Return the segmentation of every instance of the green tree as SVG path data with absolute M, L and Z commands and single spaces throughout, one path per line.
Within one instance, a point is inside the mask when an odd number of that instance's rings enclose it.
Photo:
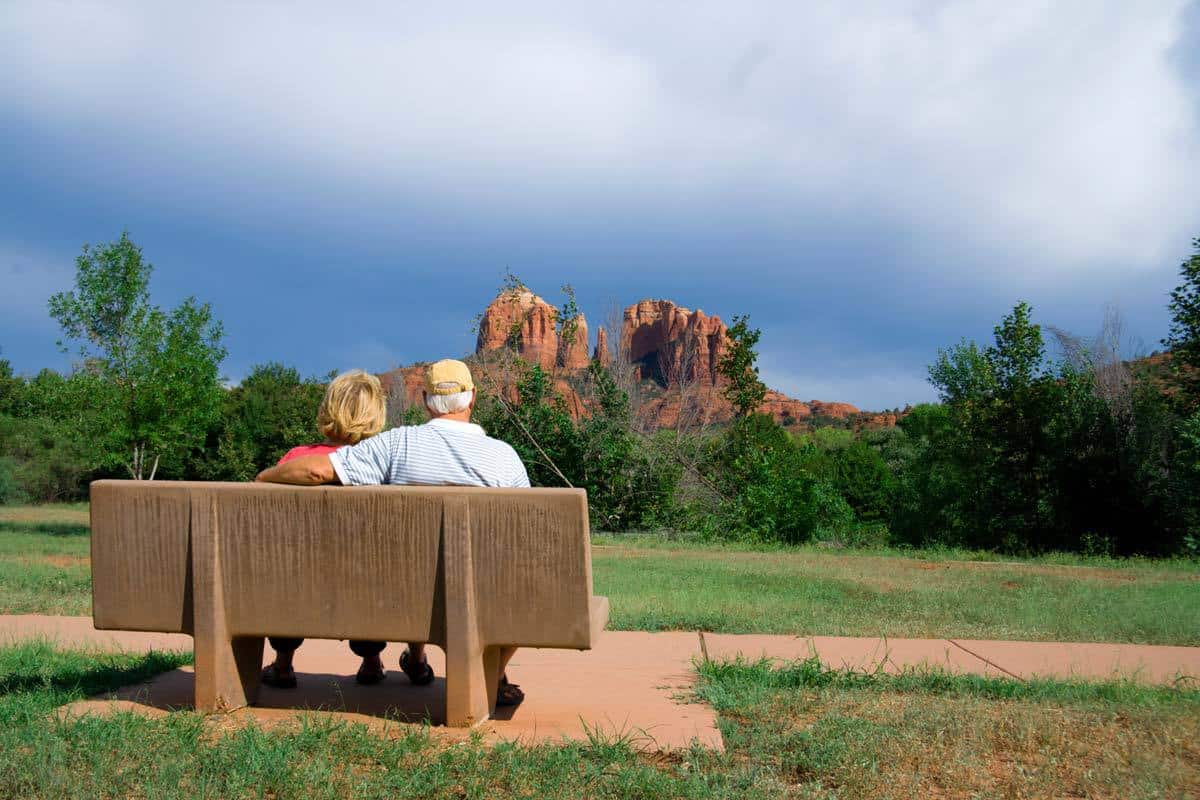
M 761 335 L 760 330 L 749 328 L 749 316 L 734 316 L 733 324 L 728 330 L 729 343 L 718 364 L 718 371 L 726 380 L 725 396 L 733 405 L 739 417 L 747 417 L 756 413 L 762 404 L 766 393 L 766 387 L 759 378 L 756 347 Z
M 814 441 L 811 468 L 835 491 L 844 499 L 854 511 L 858 520 L 867 523 L 886 523 L 891 516 L 897 488 L 895 476 L 880 452 L 862 439 L 854 438 L 850 432 L 833 429 L 820 429 L 817 434 L 827 430 L 847 434 L 846 441 L 837 441 L 830 446 L 821 447 Z
M 75 290 L 56 294 L 49 301 L 50 315 L 59 322 L 66 339 L 75 340 L 86 369 L 90 370 L 115 391 L 119 410 L 113 416 L 113 430 L 107 431 L 104 468 L 124 465 L 134 479 L 153 478 L 161 463 L 178 470 L 188 452 L 203 443 L 204 436 L 219 411 L 221 396 L 218 368 L 227 353 L 222 344 L 222 325 L 213 319 L 209 306 L 189 297 L 169 313 L 150 303 L 149 282 L 153 268 L 125 232 L 118 241 L 95 247 L 85 245 L 76 262 Z
M 15 374 L 10 363 L 7 359 L 0 359 L 0 414 L 14 415 L 17 409 L 24 382 Z
M 811 463 L 811 454 L 769 416 L 757 413 L 737 419 L 724 434 L 709 441 L 704 471 L 720 496 L 716 508 L 700 506 L 693 509 L 695 526 L 714 538 L 795 544 L 809 541 L 822 530 L 840 531 L 854 523 L 854 513 L 836 490 L 818 476 Z
M 983 349 L 966 342 L 941 354 L 929 373 L 944 405 L 917 409 L 901 424 L 916 446 L 916 457 L 902 478 L 892 529 L 901 539 L 915 543 L 932 542 L 1016 551 L 1076 550 L 1130 553 L 1162 553 L 1176 550 L 1190 519 L 1179 499 L 1187 494 L 1169 424 L 1144 386 L 1128 402 L 1114 402 L 1100 365 L 1047 358 L 1040 327 L 1033 323 L 1030 308 L 1022 302 L 995 328 L 993 345 Z
M 1181 405 L 1185 414 L 1200 408 L 1200 237 L 1193 240 L 1194 253 L 1180 265 L 1181 284 L 1171 292 L 1168 308 L 1172 319 L 1168 337 L 1162 343 L 1171 350 L 1175 377 L 1183 391 Z
M 292 447 L 322 440 L 316 426 L 316 417 L 324 391 L 324 383 L 316 379 L 302 379 L 297 369 L 272 362 L 254 366 L 240 383 L 224 394 L 219 421 L 209 430 L 206 446 L 195 454 L 190 469 L 199 477 L 211 480 L 250 480 L 259 471 L 273 464 Z

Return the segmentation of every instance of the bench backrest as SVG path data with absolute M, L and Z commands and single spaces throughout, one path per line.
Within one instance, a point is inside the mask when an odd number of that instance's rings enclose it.
M 458 614 L 468 602 L 481 639 L 489 644 L 590 648 L 589 614 L 592 586 L 586 493 L 578 489 L 491 489 L 456 487 L 292 487 L 267 484 L 123 481 L 96 481 L 91 486 L 93 614 L 97 628 L 193 633 L 198 581 L 207 605 L 214 591 L 228 630 L 234 636 L 270 635 L 445 642 L 447 614 Z

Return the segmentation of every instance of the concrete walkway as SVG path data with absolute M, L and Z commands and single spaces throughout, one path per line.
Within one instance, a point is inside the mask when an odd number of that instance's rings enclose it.
M 589 652 L 526 649 L 519 651 L 509 668 L 510 677 L 527 691 L 526 703 L 481 726 L 486 738 L 531 740 L 586 737 L 588 729 L 634 735 L 646 746 L 661 749 L 684 747 L 694 740 L 711 747 L 722 747 L 715 716 L 709 706 L 682 700 L 691 683 L 693 659 L 763 658 L 791 660 L 817 654 L 828 666 L 892 670 L 932 665 L 954 672 L 1021 678 L 1045 676 L 1097 679 L 1124 677 L 1155 683 L 1195 682 L 1200 673 L 1200 648 L 1164 646 L 953 640 L 710 634 L 683 632 L 652 633 L 611 631 Z M 298 709 L 310 709 L 393 730 L 398 722 L 438 721 L 445 691 L 441 677 L 429 687 L 412 687 L 397 668 L 379 687 L 359 687 L 352 679 L 358 661 L 343 642 L 310 639 L 296 654 L 300 686 L 290 691 L 263 688 L 258 706 L 226 716 L 228 723 L 253 720 L 267 725 L 294 718 Z M 0 643 L 31 638 L 49 639 L 63 646 L 133 651 L 192 649 L 190 636 L 94 630 L 90 617 L 27 616 L 0 616 Z M 187 667 L 116 692 L 116 700 L 89 700 L 69 706 L 68 713 L 110 712 L 122 708 L 152 714 L 190 706 L 193 676 Z M 439 677 L 445 674 L 442 651 L 430 647 L 430 661 Z M 385 663 L 394 666 L 402 647 L 393 643 L 384 653 Z M 451 737 L 464 732 L 444 731 Z

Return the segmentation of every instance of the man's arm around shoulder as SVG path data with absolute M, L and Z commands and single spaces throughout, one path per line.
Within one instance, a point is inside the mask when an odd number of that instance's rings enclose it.
M 257 475 L 255 481 L 299 485 L 316 485 L 336 483 L 340 482 L 328 455 L 319 454 L 295 458 L 264 470 Z

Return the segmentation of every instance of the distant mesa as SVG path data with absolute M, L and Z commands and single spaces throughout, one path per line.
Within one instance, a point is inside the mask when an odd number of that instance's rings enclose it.
M 598 327 L 594 349 L 590 348 L 588 324 L 582 312 L 576 318 L 573 337 L 561 337 L 556 324 L 558 309 L 525 287 L 502 291 L 480 315 L 475 356 L 480 359 L 505 348 L 554 375 L 555 386 L 576 416 L 588 413 L 586 403 L 575 388 L 593 358 L 630 371 L 632 379 L 645 387 L 635 412 L 646 428 L 674 428 L 684 424 L 729 422 L 735 411 L 724 395 L 725 383 L 718 366 L 730 343 L 726 326 L 721 319 L 664 299 L 644 299 L 624 309 L 616 347 L 609 342 L 610 330 Z M 896 425 L 896 414 L 864 413 L 850 403 L 797 400 L 775 390 L 769 390 L 760 409 L 784 425 L 809 424 L 822 418 L 868 427 L 888 427 Z M 420 403 L 420 369 L 411 367 L 394 370 L 381 376 L 397 401 L 403 395 L 405 403 Z M 505 386 L 501 389 L 510 400 L 516 400 L 515 386 Z
M 692 311 L 669 300 L 643 300 L 624 310 L 620 347 L 632 363 L 639 365 L 642 378 L 653 380 L 667 387 L 683 383 L 716 386 L 719 381 L 718 364 L 728 345 L 727 329 L 719 317 L 708 317 L 700 310 Z
M 502 292 L 488 305 L 480 318 L 476 349 L 477 355 L 511 346 L 525 360 L 549 370 L 560 368 L 571 370 L 585 369 L 590 361 L 588 353 L 588 329 L 585 317 L 581 312 L 575 320 L 575 330 L 569 340 L 561 339 L 556 326 L 557 309 L 527 289 Z

